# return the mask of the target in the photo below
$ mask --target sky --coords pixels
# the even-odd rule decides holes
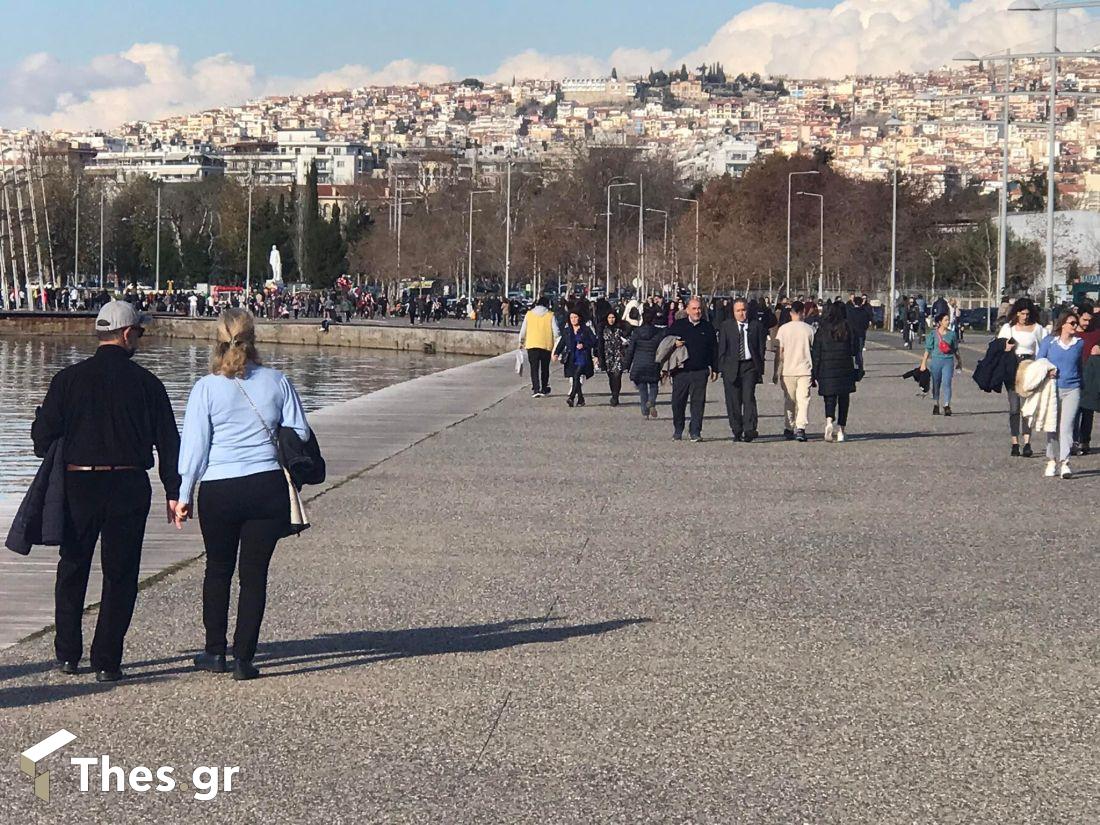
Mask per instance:
[[[123,122],[240,103],[259,96],[419,81],[435,82],[472,76],[501,80],[605,74],[615,67],[621,75],[719,60],[731,74],[743,71],[799,77],[827,77],[936,68],[964,48],[980,54],[1011,46],[1041,45],[1049,26],[1046,14],[1006,12],[1007,0],[791,0],[757,3],[746,0],[587,0],[420,0],[409,4],[332,0],[307,3],[282,0],[248,0],[90,3],[85,0],[0,0],[0,128],[110,128]],[[1063,47],[1100,44],[1100,31],[1082,11],[1065,14]]]

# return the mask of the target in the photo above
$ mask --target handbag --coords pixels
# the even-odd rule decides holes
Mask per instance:
[[[290,533],[299,534],[310,526],[307,514],[298,488],[295,484],[290,472],[285,463],[280,448],[278,437],[273,433],[249,395],[244,388],[239,378],[234,379],[239,390],[246,399],[259,421],[276,451],[276,455],[287,482],[290,511]]]

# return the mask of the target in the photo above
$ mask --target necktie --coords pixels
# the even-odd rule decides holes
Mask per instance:
[[[747,356],[745,345],[745,325],[739,322],[738,327],[739,332],[738,339],[738,356],[739,360],[745,360]]]

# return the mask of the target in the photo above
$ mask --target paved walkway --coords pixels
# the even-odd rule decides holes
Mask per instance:
[[[305,491],[309,499],[444,429],[491,406],[516,387],[512,356],[503,356],[425,376],[311,413],[308,418],[316,429],[328,463],[328,484]],[[29,557],[19,557],[6,550],[0,551],[0,649],[53,623],[53,596],[56,550],[37,547]],[[195,529],[182,534],[167,523],[163,508],[164,493],[154,470],[151,474],[154,492],[141,568],[143,581],[203,554],[202,540]],[[87,604],[98,604],[101,583],[98,561],[89,584]],[[0,523],[6,531],[18,502],[10,501],[0,512]]]
[[[264,678],[246,684],[189,670],[189,657],[200,642],[201,563],[188,566],[143,592],[127,650],[130,679],[113,687],[52,673],[49,639],[32,640],[0,653],[0,733],[11,755],[64,726],[78,736],[65,755],[106,755],[120,765],[174,765],[186,780],[195,764],[240,766],[234,789],[207,803],[192,799],[192,791],[80,794],[68,758],[52,757],[54,801],[39,803],[12,759],[0,790],[0,822],[188,822],[364,822],[1079,823],[1100,821],[1100,664],[1095,651],[1100,572],[1095,542],[1080,539],[1100,470],[1100,456],[1083,459],[1075,481],[1043,480],[1041,460],[1009,459],[1004,398],[981,395],[964,376],[950,418],[936,418],[898,377],[916,357],[874,343],[852,411],[847,444],[782,442],[778,391],[761,389],[764,440],[731,444],[714,391],[701,444],[672,443],[666,392],[659,422],[644,422],[633,406],[610,409],[597,378],[585,409],[568,410],[560,394],[536,402],[520,392],[382,462],[313,502],[314,529],[276,553],[260,657]],[[815,400],[811,430],[820,434],[821,405]]]

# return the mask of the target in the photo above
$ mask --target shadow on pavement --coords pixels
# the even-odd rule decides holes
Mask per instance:
[[[443,654],[493,651],[521,645],[559,642],[578,637],[593,636],[652,621],[647,618],[624,619],[578,625],[548,626],[561,619],[523,618],[488,624],[446,627],[435,627],[388,631],[364,631],[321,635],[308,639],[273,642],[261,645],[256,656],[256,665],[277,670],[265,670],[265,676],[281,676],[345,668],[390,659]]]
[[[846,441],[881,440],[901,440],[931,438],[948,438],[972,435],[972,432],[947,432],[943,433],[925,432],[903,432],[871,433],[846,433]]]
[[[123,681],[115,683],[97,683],[90,671],[86,670],[79,675],[71,677],[72,683],[24,685],[16,687],[0,688],[0,708],[13,708],[34,706],[67,699],[122,689],[132,685],[161,681],[167,677],[156,675],[139,676],[130,674]]]

